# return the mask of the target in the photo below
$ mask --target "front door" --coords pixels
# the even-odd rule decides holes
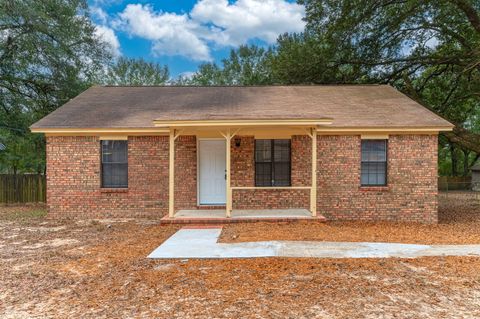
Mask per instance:
[[[226,182],[225,178],[226,162],[226,157],[225,140],[199,140],[199,203],[202,205],[224,205],[226,202]]]

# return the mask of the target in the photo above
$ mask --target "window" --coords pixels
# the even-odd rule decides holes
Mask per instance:
[[[290,186],[291,156],[290,157],[291,150],[290,139],[282,140],[260,139],[255,141],[255,182],[256,186]]]
[[[124,188],[128,187],[128,166],[127,141],[123,140],[103,140],[101,143],[101,169],[102,187],[107,188]]]
[[[361,186],[382,186],[386,185],[387,181],[387,140],[362,140],[361,145]]]

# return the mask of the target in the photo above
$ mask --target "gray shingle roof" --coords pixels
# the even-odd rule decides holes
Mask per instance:
[[[36,129],[47,128],[148,128],[153,127],[153,120],[170,120],[285,119],[306,119],[333,118],[332,127],[413,127],[451,127],[451,124],[393,88],[386,85],[315,86],[261,86],[189,87],[171,86],[149,87],[110,87],[96,86],[87,90],[36,123],[31,127]]]

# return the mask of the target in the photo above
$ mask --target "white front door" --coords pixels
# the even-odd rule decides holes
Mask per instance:
[[[226,202],[226,182],[225,178],[226,162],[226,157],[225,140],[199,140],[199,203],[205,205],[210,205],[219,204],[224,205]]]

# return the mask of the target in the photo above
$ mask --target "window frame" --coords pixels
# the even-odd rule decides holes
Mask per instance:
[[[255,187],[291,187],[292,183],[292,152],[291,139],[254,139],[254,165],[255,163],[254,169]],[[271,162],[263,162],[257,161],[257,140],[265,140],[270,141],[270,149],[271,155],[270,153]],[[275,185],[275,163],[284,163],[282,164],[288,163],[288,185]],[[275,141],[281,140],[288,141],[289,153],[289,161],[275,161]],[[270,164],[270,175],[271,177],[269,185],[259,185],[257,177],[257,163],[266,164]]]
[[[100,188],[105,189],[128,189],[129,180],[129,176],[128,153],[129,145],[128,140],[100,140]],[[127,176],[125,185],[107,185],[106,187],[104,180],[104,165],[106,164],[125,164],[126,166],[126,174]],[[126,143],[126,162],[110,162],[104,163],[103,156],[103,143],[105,142],[122,142]]]
[[[360,183],[361,187],[384,187],[388,186],[388,139],[362,139],[360,145]],[[385,163],[385,171],[384,169],[385,182],[380,184],[364,184],[362,181],[362,167],[364,163]],[[385,148],[385,161],[363,161],[363,153],[362,151],[363,147],[363,142],[367,142],[370,141],[380,141],[384,142]]]

